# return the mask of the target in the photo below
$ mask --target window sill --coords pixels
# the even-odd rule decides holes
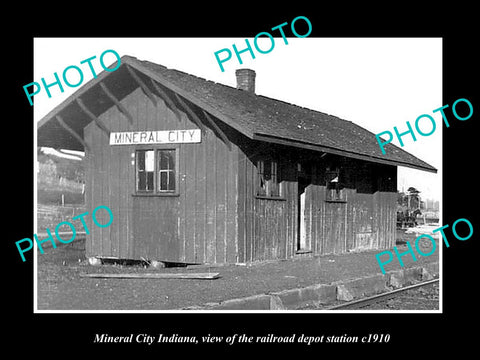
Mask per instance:
[[[298,250],[294,253],[297,255],[308,254],[312,253],[312,250],[308,250],[304,249],[302,250]]]
[[[325,200],[325,202],[330,203],[347,203],[347,200]]]
[[[144,193],[146,194],[138,193],[134,193],[136,194],[131,194],[133,198],[134,197],[177,197],[181,195],[178,193]]]
[[[258,199],[269,200],[286,201],[286,198],[282,197],[272,197],[259,195],[255,195],[255,198]]]

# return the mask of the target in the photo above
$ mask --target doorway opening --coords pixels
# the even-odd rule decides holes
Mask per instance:
[[[306,176],[302,175],[301,177],[299,174],[298,181],[298,189],[297,206],[298,210],[297,215],[297,222],[298,226],[297,239],[296,253],[310,252],[310,245],[307,239],[307,215],[306,207],[307,187],[311,183],[310,179]]]

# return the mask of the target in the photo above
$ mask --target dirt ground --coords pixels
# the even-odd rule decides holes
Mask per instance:
[[[158,269],[127,265],[107,265],[95,266],[89,265],[84,256],[84,241],[77,241],[73,244],[46,250],[44,255],[38,253],[37,280],[37,310],[157,310],[180,309],[190,306],[294,288],[342,280],[380,273],[380,269],[375,257],[376,251],[303,258],[285,261],[266,262],[245,266],[234,265],[213,267],[206,266]],[[80,273],[165,272],[212,272],[220,274],[220,278],[213,280],[143,279],[119,279],[81,278]],[[409,255],[402,258],[406,266],[419,266],[425,262],[438,262],[438,246],[437,251],[429,257],[419,257],[415,263]],[[396,245],[399,251],[407,250],[405,243],[408,239],[413,246],[415,235],[401,233]],[[400,269],[399,261],[394,261],[385,267],[386,271]],[[428,253],[428,244],[421,244],[423,253]]]

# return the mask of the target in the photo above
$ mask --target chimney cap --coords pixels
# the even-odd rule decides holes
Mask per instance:
[[[236,75],[243,73],[251,73],[255,74],[255,71],[253,69],[245,68],[240,68],[235,71]]]

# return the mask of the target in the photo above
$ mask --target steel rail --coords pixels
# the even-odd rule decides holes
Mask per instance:
[[[322,310],[332,310],[354,308],[359,305],[363,305],[361,307],[376,303],[382,301],[388,300],[397,296],[401,293],[409,290],[436,283],[440,280],[438,278],[404,287],[384,293],[365,298],[352,301],[325,308]]]

